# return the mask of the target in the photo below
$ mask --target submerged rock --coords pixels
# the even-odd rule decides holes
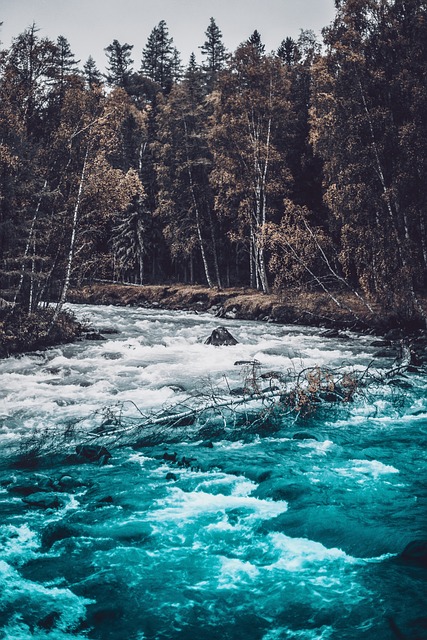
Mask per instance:
[[[42,629],[48,630],[49,631],[53,629],[61,618],[61,614],[57,611],[53,611],[48,614],[38,621],[37,626]]]
[[[201,448],[202,447],[211,449],[214,448],[214,444],[213,444],[212,440],[204,440],[204,441],[200,443]]]
[[[72,492],[81,487],[86,486],[84,482],[67,474],[61,476],[55,484],[56,488],[60,491],[67,492]]]
[[[173,462],[177,462],[177,453],[175,452],[172,454],[165,452],[163,455],[163,460]]]
[[[59,509],[65,507],[65,502],[64,498],[56,493],[52,492],[44,493],[46,492],[37,492],[27,496],[22,499],[27,504],[32,507],[36,507],[46,509]]]
[[[211,335],[206,339],[205,344],[216,346],[226,346],[235,345],[239,343],[226,328],[221,326],[213,330]]]
[[[402,552],[398,555],[397,560],[402,563],[427,569],[427,540],[417,540],[409,543]]]
[[[62,522],[55,522],[47,525],[43,531],[41,537],[42,547],[47,550],[51,548],[54,543],[67,538],[79,536],[80,534],[77,528],[73,526],[66,524]]]
[[[47,477],[39,476],[41,477],[34,477],[22,482],[17,482],[10,484],[7,488],[8,492],[21,496],[27,496],[31,495],[35,493],[44,492],[52,492],[55,488],[54,484],[51,478]]]
[[[292,439],[299,440],[313,440],[317,441],[318,439],[313,435],[309,433],[305,432],[298,432],[293,435]]]
[[[101,464],[105,464],[112,456],[110,452],[103,446],[89,445],[82,444],[76,446],[76,454],[82,458],[82,462],[98,462]]]

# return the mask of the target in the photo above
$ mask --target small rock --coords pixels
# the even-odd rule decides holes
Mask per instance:
[[[369,346],[378,348],[383,347],[388,347],[392,344],[390,340],[375,340],[369,344],[371,345]]]
[[[86,333],[85,337],[87,340],[100,341],[105,340],[105,337],[100,333],[96,331],[94,331]]]
[[[313,440],[317,441],[318,439],[313,435],[309,433],[305,432],[298,432],[293,435],[293,439],[298,440]]]
[[[64,475],[59,478],[57,485],[58,489],[62,491],[73,491],[82,486],[85,486],[83,482],[69,475]]]
[[[98,462],[101,464],[105,464],[112,456],[110,452],[103,446],[89,445],[82,444],[76,446],[76,454],[81,457],[87,461],[94,462]]]
[[[177,479],[177,478],[176,474],[172,473],[173,472],[168,472],[166,476],[166,480],[169,481],[176,481]]]
[[[165,452],[163,455],[163,460],[173,462],[177,462],[177,453],[175,452],[172,454]]]
[[[49,631],[53,629],[53,628],[59,620],[61,616],[59,612],[55,611],[53,611],[40,620],[39,621],[37,625],[39,628],[44,629]]]
[[[339,330],[337,329],[329,329],[320,333],[320,337],[331,338],[336,338],[340,336]]]
[[[203,447],[212,449],[214,446],[212,441],[210,440],[205,440],[199,445]]]

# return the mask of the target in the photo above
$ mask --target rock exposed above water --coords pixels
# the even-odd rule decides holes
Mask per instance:
[[[211,335],[206,339],[205,344],[209,345],[218,346],[226,346],[235,345],[239,343],[226,328],[221,325],[212,331]]]

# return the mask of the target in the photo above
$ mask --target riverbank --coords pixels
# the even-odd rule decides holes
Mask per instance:
[[[421,323],[409,322],[391,309],[386,310],[372,303],[369,308],[360,298],[353,294],[335,293],[333,299],[324,292],[286,292],[280,295],[274,294],[265,295],[255,290],[239,288],[227,289],[220,291],[201,286],[175,285],[143,285],[95,284],[70,291],[68,300],[73,303],[104,304],[123,306],[137,306],[175,310],[187,310],[195,312],[209,312],[219,318],[252,320],[301,325],[340,330],[348,329],[382,335],[388,332],[407,334],[421,327]]]
[[[83,325],[74,318],[73,314],[67,311],[60,313],[55,323],[51,328],[53,309],[41,309],[29,314],[20,310],[9,308],[1,308],[0,313],[0,359],[12,355],[46,348],[54,345],[72,342],[81,337],[84,331]]]
[[[190,311],[194,313],[207,312],[218,318],[249,320],[316,327],[329,330],[332,334],[341,330],[350,330],[384,337],[394,341],[409,335],[427,343],[427,335],[421,321],[409,321],[391,309],[385,309],[372,303],[368,306],[362,299],[351,293],[334,293],[333,297],[321,292],[300,292],[288,291],[281,294],[265,295],[258,291],[245,288],[232,288],[218,291],[204,286],[174,285],[147,285],[94,284],[70,290],[67,302],[83,304],[108,305]],[[52,310],[43,309],[29,315],[23,312],[14,311],[10,308],[0,308],[0,358],[73,341],[89,334],[90,328],[81,326],[69,312],[62,313],[54,328],[50,329]],[[427,310],[427,299],[423,299],[423,304]]]

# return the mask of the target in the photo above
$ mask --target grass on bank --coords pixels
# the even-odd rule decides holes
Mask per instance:
[[[53,309],[40,309],[33,313],[28,313],[20,308],[5,308],[0,310],[0,357],[7,357],[14,354],[28,352],[59,344],[72,342],[82,335],[83,325],[77,321],[72,313],[65,311],[59,314],[56,322],[52,326]]]

